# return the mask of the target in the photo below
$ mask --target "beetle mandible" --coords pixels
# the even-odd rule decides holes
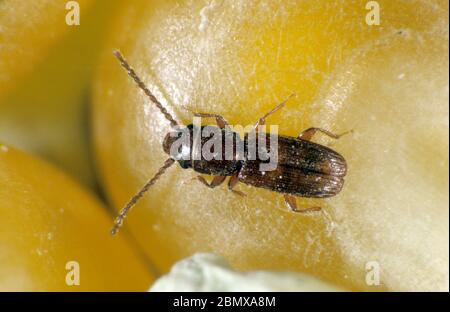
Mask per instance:
[[[249,160],[244,154],[242,159],[235,152],[231,160],[202,159],[185,161],[182,154],[192,155],[195,151],[193,139],[174,152],[170,150],[172,145],[184,132],[189,132],[191,139],[196,127],[191,124],[180,128],[179,124],[167,110],[150,91],[118,50],[114,50],[113,53],[127,73],[157,107],[169,122],[172,128],[179,128],[168,133],[163,140],[163,150],[170,156],[153,177],[146,182],[142,189],[137,192],[119,213],[110,234],[115,235],[121,226],[128,212],[169,167],[178,161],[179,165],[184,169],[190,168],[197,172],[214,176],[210,184],[201,176],[197,177],[199,181],[209,188],[214,188],[222,184],[229,176],[228,187],[230,191],[242,196],[246,194],[234,189],[237,183],[241,182],[255,187],[268,189],[283,194],[287,206],[293,212],[304,213],[319,211],[321,207],[298,209],[295,196],[315,198],[323,198],[335,196],[341,191],[347,170],[346,160],[338,153],[327,147],[310,141],[315,133],[320,132],[332,138],[337,139],[348,132],[337,135],[324,129],[312,127],[300,133],[298,137],[278,136],[278,162],[274,171],[259,171],[260,159]],[[193,113],[196,117],[214,118],[224,137],[229,136],[234,137],[233,144],[248,145],[248,133],[242,141],[238,134],[230,130],[228,122],[221,115],[206,113]],[[258,120],[253,128],[256,133],[259,127],[265,124],[267,118],[285,105],[287,99]],[[270,134],[262,134],[263,140],[270,140]],[[234,145],[233,152],[237,150]],[[205,144],[203,140],[199,144]]]

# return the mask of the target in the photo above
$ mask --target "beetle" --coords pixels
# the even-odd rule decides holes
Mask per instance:
[[[205,126],[198,127],[192,124],[182,127],[150,91],[118,50],[114,50],[113,54],[137,85],[157,107],[175,130],[170,131],[164,138],[162,145],[164,152],[170,156],[153,177],[136,193],[119,213],[111,231],[112,236],[117,233],[129,211],[148,190],[164,173],[171,166],[177,161],[182,169],[192,169],[199,173],[214,176],[209,184],[201,174],[196,178],[207,187],[214,188],[220,185],[229,177],[228,184],[229,190],[243,197],[245,194],[234,189],[238,182],[283,194],[286,205],[292,212],[303,213],[319,211],[321,207],[314,207],[303,209],[297,207],[296,196],[314,198],[325,198],[337,195],[342,189],[347,169],[346,161],[343,156],[328,147],[312,142],[311,139],[318,131],[332,138],[337,139],[350,131],[337,135],[321,128],[311,127],[300,133],[298,137],[278,135],[278,157],[276,169],[268,171],[259,170],[263,160],[258,157],[250,160],[248,152],[249,136],[247,132],[242,140],[239,135],[231,130],[225,118],[220,115],[207,113],[194,113],[194,116],[215,119],[217,127]],[[196,149],[194,145],[195,130],[203,131],[206,127],[221,132],[223,138],[232,137],[232,158],[206,159],[203,155],[195,161],[193,157],[186,159],[185,155],[192,156]],[[258,132],[259,127],[265,125],[266,119],[284,106],[291,96],[260,118],[253,127],[254,131]],[[270,133],[258,133],[257,148],[264,143],[264,147],[270,141],[271,137]],[[174,143],[184,134],[188,134],[189,140],[184,143],[177,149],[173,149]],[[198,146],[203,147],[206,143],[206,139],[202,137]],[[238,147],[243,147],[243,153]]]

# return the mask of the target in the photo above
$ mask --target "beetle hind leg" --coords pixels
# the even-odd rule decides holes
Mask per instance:
[[[312,127],[303,131],[299,134],[298,138],[306,141],[310,141],[314,135],[318,132],[320,132],[334,139],[338,139],[344,135],[354,132],[351,130],[344,132],[340,134],[335,134],[327,130],[320,128]]]
[[[296,197],[291,195],[285,194],[284,197],[285,202],[290,211],[297,213],[306,213],[304,214],[310,213],[317,212],[322,210],[321,207],[312,207],[304,209],[299,209],[297,205],[297,201]]]

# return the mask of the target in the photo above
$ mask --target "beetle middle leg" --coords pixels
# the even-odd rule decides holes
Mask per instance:
[[[314,207],[303,209],[299,209],[297,206],[297,201],[296,197],[291,195],[285,194],[284,197],[285,202],[290,211],[297,213],[306,213],[317,212],[322,210],[321,207]]]
[[[217,124],[219,128],[224,129],[225,129],[226,126],[229,126],[229,124],[226,119],[222,116],[217,114],[203,113],[193,112],[194,116],[198,117],[207,118],[215,118]]]
[[[267,113],[256,122],[254,126],[254,130],[257,131],[258,127],[264,125],[268,117],[279,110],[284,107],[288,100],[297,94],[293,93],[287,97],[284,101],[277,105],[277,106]]]
[[[241,196],[245,197],[246,195],[246,194],[240,191],[234,190],[234,188],[238,182],[238,174],[234,174],[236,175],[231,176],[228,182],[228,189],[234,193]]]
[[[314,135],[318,132],[320,132],[332,138],[337,139],[338,139],[344,135],[352,132],[354,131],[350,130],[340,134],[335,134],[327,130],[321,128],[311,127],[301,132],[298,138],[306,141],[310,141]]]
[[[214,188],[220,185],[225,181],[226,177],[227,176],[214,176],[213,180],[209,183],[207,182],[205,178],[201,176],[197,176],[197,179],[203,184],[209,188]]]

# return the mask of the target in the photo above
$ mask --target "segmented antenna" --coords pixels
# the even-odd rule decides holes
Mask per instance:
[[[144,92],[149,98],[158,108],[165,117],[170,123],[173,128],[179,124],[177,122],[167,110],[157,99],[146,86],[143,82],[138,76],[133,69],[128,63],[120,52],[119,50],[113,50],[113,53],[119,61],[122,67],[126,70],[128,74],[135,82]]]
[[[164,165],[163,165],[158,171],[142,188],[138,193],[137,192],[120,212],[116,219],[115,219],[113,228],[111,230],[111,235],[114,235],[118,233],[119,229],[122,225],[128,213],[131,209],[137,202],[148,190],[159,178],[159,177],[176,161],[170,158],[165,161]]]

